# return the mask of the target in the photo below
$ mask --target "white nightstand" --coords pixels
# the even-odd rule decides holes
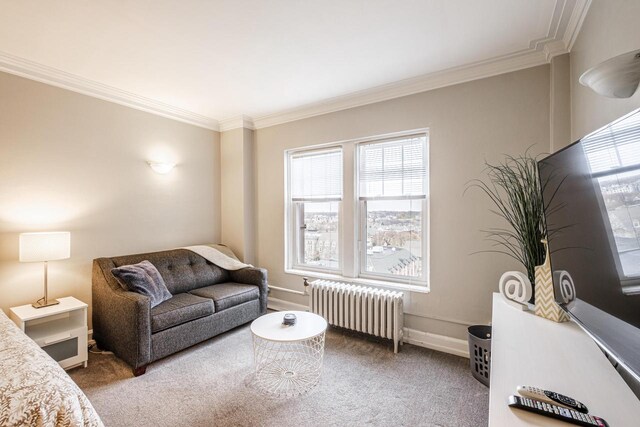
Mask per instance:
[[[88,334],[87,323],[87,304],[73,297],[58,298],[59,304],[35,309],[31,304],[10,308],[10,317],[16,324],[46,352],[65,369],[81,365],[87,366],[88,355],[87,338]]]

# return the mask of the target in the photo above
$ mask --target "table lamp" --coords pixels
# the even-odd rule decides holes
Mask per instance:
[[[40,308],[49,306],[59,304],[59,300],[48,300],[48,261],[70,258],[70,232],[38,232],[36,233],[21,233],[19,237],[19,262],[44,262],[44,297],[32,304],[33,308]]]

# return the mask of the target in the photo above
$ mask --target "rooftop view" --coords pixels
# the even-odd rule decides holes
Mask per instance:
[[[369,207],[367,215],[367,252],[364,271],[376,274],[392,275],[418,278],[422,276],[422,259],[421,220],[422,214],[421,209],[414,208],[421,203],[414,201],[394,202],[402,207],[406,206],[405,210],[379,210],[376,204],[386,202],[368,202]],[[304,259],[304,264],[324,268],[339,269],[338,219],[337,208],[330,208],[323,212],[311,212],[307,208],[304,219],[306,227],[304,237],[305,242]],[[321,205],[331,205],[326,202]]]

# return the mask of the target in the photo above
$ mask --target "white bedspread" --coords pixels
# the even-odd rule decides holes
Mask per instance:
[[[28,337],[0,310],[0,426],[104,426],[88,399],[63,369]]]

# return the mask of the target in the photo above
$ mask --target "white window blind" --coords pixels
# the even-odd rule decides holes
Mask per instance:
[[[640,114],[636,114],[628,119],[622,120],[616,123],[611,124],[599,132],[583,139],[582,144],[590,166],[591,172],[595,174],[610,171],[630,166],[640,165],[640,144],[637,143],[640,138]]]
[[[360,199],[381,198],[426,198],[428,189],[427,179],[426,144],[426,135],[416,135],[387,141],[362,144],[359,147],[359,190]]]
[[[290,157],[291,167],[291,173],[290,177],[291,183],[291,197],[293,201],[337,201],[342,200],[343,174],[342,149],[333,149],[329,150],[295,153]]]

